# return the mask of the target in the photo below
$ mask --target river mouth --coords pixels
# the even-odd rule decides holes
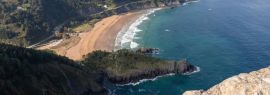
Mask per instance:
[[[122,86],[110,85],[110,88],[114,94],[119,95],[178,95],[188,90],[199,89],[207,89],[229,77],[243,73],[261,69],[270,65],[270,43],[268,42],[270,38],[270,13],[268,12],[270,1],[255,1],[237,0],[239,1],[231,0],[202,0],[199,2],[190,4],[186,6],[179,7],[172,9],[166,9],[160,10],[148,16],[149,20],[143,22],[137,27],[142,31],[136,34],[136,36],[141,38],[132,40],[137,43],[139,47],[152,47],[160,49],[160,54],[155,56],[163,59],[174,60],[178,60],[182,58],[186,58],[193,64],[200,67],[201,71],[197,73],[185,76],[181,75],[176,75],[158,78],[157,80],[144,82],[137,85],[130,85]]]

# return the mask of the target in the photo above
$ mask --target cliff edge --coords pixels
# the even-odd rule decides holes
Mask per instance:
[[[82,63],[83,64],[88,68],[91,70],[95,70],[97,72],[101,72],[105,79],[106,77],[110,82],[120,84],[134,83],[139,81],[143,79],[149,79],[154,78],[161,75],[164,75],[172,73],[181,74],[186,73],[193,72],[197,70],[196,66],[191,65],[188,61],[184,60],[180,61],[168,61],[139,53],[137,53],[131,50],[127,50],[123,49],[115,52],[95,51],[94,52],[87,55],[85,59]]]
[[[206,91],[200,90],[187,91],[182,95],[270,95],[270,67],[268,67],[257,71],[255,71],[248,73],[243,73],[236,76],[234,76],[225,80],[219,84],[218,84]]]

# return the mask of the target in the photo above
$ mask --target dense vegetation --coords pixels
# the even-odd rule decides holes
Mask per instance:
[[[22,47],[11,46],[11,45],[0,44],[0,95],[56,95],[54,94],[63,95],[89,95],[93,94],[95,95],[102,94],[102,95],[107,93],[105,89],[101,85],[103,78],[108,77],[107,75],[103,76],[105,74],[111,73],[114,75],[126,75],[131,73],[136,70],[146,69],[144,68],[162,67],[165,62],[160,59],[148,56],[128,50],[121,50],[116,52],[112,52],[96,51],[87,55],[85,60],[81,62],[75,62],[65,57],[59,56],[49,52],[45,51],[39,51],[31,49],[27,49]],[[85,66],[83,66],[77,63],[81,63]]]
[[[186,60],[178,61],[167,61],[157,58],[152,57],[148,55],[142,54],[144,53],[135,52],[131,50],[127,50],[123,49],[115,52],[96,51],[87,55],[84,61],[82,61],[86,68],[90,69],[94,72],[101,73],[109,80],[114,83],[123,84],[133,82],[137,82],[142,79],[149,78],[153,78],[157,76],[171,73],[175,73],[180,74],[188,72],[192,72],[196,70],[195,66],[189,64]]]
[[[0,0],[0,95],[90,95],[107,94],[106,90],[102,87],[101,83],[104,77],[108,77],[108,75],[115,76],[127,76],[145,70],[153,71],[157,69],[161,70],[176,64],[165,61],[128,50],[122,50],[115,52],[96,51],[90,54],[88,54],[82,62],[75,62],[65,57],[59,56],[49,52],[30,49],[3,44],[4,43],[20,46],[27,46],[43,39],[51,35],[56,31],[62,31],[66,29],[60,26],[69,27],[73,27],[86,21],[100,19],[113,14],[118,14],[119,11],[125,12],[135,6],[127,4],[135,2],[137,3],[134,5],[142,6],[146,3],[157,7],[160,2],[164,3],[178,0]],[[154,73],[153,76],[157,76]],[[83,65],[77,64],[82,63]],[[180,0],[182,2],[185,0]]]
[[[64,57],[58,56],[52,53],[42,52],[44,51],[39,51],[6,45],[0,44],[0,95],[87,95],[92,94],[96,95],[100,94],[102,95],[106,93],[105,89],[100,85],[99,76],[93,73],[89,70],[84,69],[83,67],[75,63],[75,62]]]
[[[102,70],[107,70],[107,72],[110,72],[114,74],[121,75],[127,75],[133,71],[135,70],[144,69],[149,67],[154,68],[154,67],[158,67],[163,68],[161,67],[165,64],[167,64],[167,62],[162,60],[158,58],[154,58],[150,56],[147,56],[143,54],[134,52],[134,51],[124,49],[116,52],[115,52],[95,51],[95,52],[88,54],[85,59],[82,63],[88,67],[92,69],[93,68],[99,68]]]
[[[195,70],[194,66],[190,65],[185,62],[176,62],[172,61],[170,62],[166,61],[129,50],[121,50],[114,52],[96,51],[87,55],[84,60],[80,62],[76,62],[64,57],[56,55],[53,53],[45,51],[39,51],[31,49],[27,49],[22,47],[0,44],[0,95],[101,95],[108,93],[101,84],[106,77],[112,82],[117,83],[122,83],[135,82],[141,79],[146,78],[150,78],[165,74],[172,73],[178,73],[191,72]]]
[[[54,32],[64,28],[60,26],[72,27],[86,21],[103,18],[109,15],[116,14],[119,10],[115,12],[114,8],[133,2],[137,2],[139,1],[145,4],[144,2],[158,4],[158,2],[163,2],[178,1],[176,0],[0,0],[0,43],[5,43],[22,46],[27,46],[34,43],[39,41],[53,34]],[[127,5],[122,8],[126,8]],[[184,1],[186,0],[179,0]],[[131,7],[133,6],[128,6]]]
[[[53,31],[56,26],[63,23],[67,20],[73,17],[80,15],[79,13],[80,9],[84,9],[89,8],[89,13],[95,13],[104,9],[101,5],[108,3],[101,0],[1,0],[0,3],[0,36],[1,42],[2,42],[19,45],[24,46],[30,43],[34,43],[34,42],[45,38],[52,34]]]

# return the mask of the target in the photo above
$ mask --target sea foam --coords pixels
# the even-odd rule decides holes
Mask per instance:
[[[130,26],[126,25],[125,28],[122,29],[118,34],[116,38],[115,45],[115,50],[117,50],[123,48],[136,48],[140,45],[138,43],[133,40],[135,39],[139,39],[139,37],[136,37],[136,34],[142,31],[142,30],[137,27],[143,22],[150,19],[148,16],[151,14],[152,14],[156,11],[162,9],[160,8],[154,8],[156,9],[152,9],[146,10],[145,14],[144,14],[135,21],[134,23],[130,24]]]
[[[201,0],[195,0],[193,1],[193,0],[182,4],[182,6],[189,5],[187,4],[199,2]]]
[[[157,77],[150,79],[143,79],[137,82],[133,83],[121,84],[117,84],[117,86],[129,86],[130,85],[135,86],[148,81],[154,81],[158,79],[158,78],[172,76],[176,74],[174,73],[169,73],[169,74],[157,76]],[[196,70],[192,72],[188,72],[181,75],[189,75],[200,72],[200,67],[196,66]]]
[[[116,85],[119,86],[126,86],[130,85],[135,86],[142,83],[149,81],[154,81],[158,79],[158,78],[172,76],[176,74],[174,73],[169,73],[171,74],[161,75],[151,79],[143,79],[137,82],[133,83],[121,84]]]
[[[189,75],[200,72],[200,70],[201,72],[200,67],[196,66],[196,70],[192,72],[188,72],[183,74],[184,75]]]

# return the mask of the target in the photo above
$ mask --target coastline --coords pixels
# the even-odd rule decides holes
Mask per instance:
[[[84,57],[83,56],[93,51],[97,50],[110,51],[108,52],[113,51],[114,47],[114,43],[117,35],[118,33],[122,28],[122,27],[135,20],[143,14],[144,14],[144,11],[139,11],[135,12],[131,12],[124,14],[111,16],[103,19],[99,22],[95,24],[94,28],[90,31],[88,32],[80,33],[79,36],[81,39],[78,43],[66,51],[66,52],[65,56],[71,59],[76,60],[80,60]]]
[[[96,50],[108,51],[109,52],[120,49],[119,41],[121,43],[127,39],[121,39],[124,37],[130,37],[129,42],[133,42],[132,41],[136,33],[140,31],[136,26],[140,25],[143,21],[148,19],[147,16],[155,12],[156,11],[162,9],[160,8],[152,8],[154,9],[139,10],[126,13],[117,15],[110,16],[101,20],[94,25],[93,29],[87,32],[78,33],[74,36],[68,39],[65,39],[55,40],[49,43],[37,48],[37,49],[42,50],[48,50],[46,49],[52,50],[58,54],[69,58],[77,61],[83,59],[84,55],[85,55],[92,52]]]
[[[137,33],[142,31],[136,26],[138,26],[144,21],[149,19],[148,16],[158,10],[165,8],[169,8],[168,6],[162,5],[160,6],[155,8],[151,8],[140,10],[136,10],[125,13],[114,15],[101,19],[101,21],[97,22],[90,31],[86,32],[78,33],[71,33],[67,35],[73,35],[69,38],[67,39],[61,38],[63,39],[55,39],[40,46],[35,48],[35,49],[40,50],[50,50],[54,52],[59,55],[68,57],[69,58],[77,61],[83,59],[84,56],[89,53],[96,50],[108,51],[109,52],[121,49],[121,48],[125,48],[132,49],[136,48],[140,45],[132,40],[137,39],[137,37],[135,37]],[[182,4],[183,6],[193,2],[199,2],[196,0],[195,1],[191,0]]]
[[[101,50],[110,52],[114,50],[115,46],[115,41],[119,32],[123,29],[128,27],[139,18],[147,12],[146,10],[140,10],[138,11],[128,12],[128,13],[110,16],[101,20],[94,25],[93,29],[87,32],[77,33],[76,36],[66,39],[55,40],[49,43],[37,48],[39,50],[48,50],[48,49],[53,51],[60,55],[65,56],[71,59],[75,60],[79,60],[83,59],[84,55],[96,50]]]
[[[126,26],[123,27],[119,32],[116,38],[115,42],[115,46],[114,50],[118,50],[124,47],[127,48],[132,48],[130,49],[136,48],[140,45],[132,40],[136,39],[136,35],[137,33],[143,31],[137,27],[146,20],[150,19],[149,18],[148,16],[159,10],[163,9],[161,8],[152,8],[154,9],[149,9],[145,10],[144,14],[143,14],[133,22],[132,22]]]
[[[125,84],[115,84],[118,86],[125,86],[130,85],[135,86],[142,83],[150,81],[154,81],[158,79],[163,77],[167,77],[176,75],[176,73],[168,73],[170,74],[160,75],[153,78],[148,78],[142,79],[137,82],[132,82]],[[200,72],[200,67],[196,66],[195,65],[196,69],[195,71],[183,73],[182,75],[189,75],[194,74]]]

